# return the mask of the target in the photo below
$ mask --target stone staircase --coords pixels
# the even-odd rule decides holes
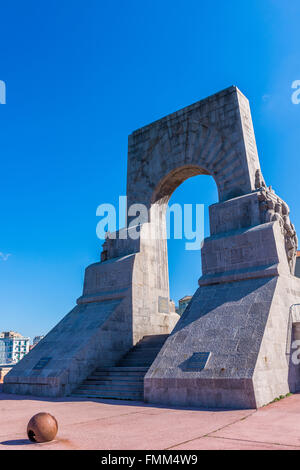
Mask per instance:
[[[70,395],[74,397],[89,398],[105,398],[131,400],[138,400],[142,401],[144,397],[144,377],[149,368],[162,347],[168,336],[169,335],[153,335],[149,336],[144,336],[119,362],[116,366],[97,369]]]

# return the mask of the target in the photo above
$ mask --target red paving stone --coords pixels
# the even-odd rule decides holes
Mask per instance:
[[[138,402],[107,400],[84,400],[72,398],[54,399],[44,399],[33,397],[4,394],[0,392],[0,450],[86,449],[107,450],[121,450],[134,449],[153,450],[170,449],[174,450],[235,449],[287,450],[294,449],[300,450],[300,395],[294,395],[278,402],[257,410],[218,410],[170,408]],[[26,427],[31,416],[40,411],[50,412],[58,419],[59,430],[56,441],[43,444],[34,444],[27,440]]]

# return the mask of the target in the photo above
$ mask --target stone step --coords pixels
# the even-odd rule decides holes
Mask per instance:
[[[148,370],[149,368],[154,361],[148,361],[150,362],[143,361],[145,362],[141,362],[140,364],[147,367]],[[126,367],[131,365],[132,364],[136,364],[136,361],[125,361],[122,365],[126,366]]]
[[[89,376],[86,380],[91,381],[102,381],[109,382],[109,383],[113,381],[122,383],[127,381],[129,382],[138,383],[143,382],[144,378],[144,374],[142,375],[136,375],[132,376],[126,375],[122,376],[114,375],[113,376],[107,375],[103,376],[99,375],[93,375]]]
[[[132,369],[132,367],[125,367],[119,366],[119,369],[115,370],[101,370],[95,371],[94,370],[93,375],[118,375],[118,374],[122,375],[126,374],[134,376],[144,375],[147,371],[148,369],[147,365],[146,367],[141,367],[139,371],[138,370],[134,370],[130,371],[129,369]]]
[[[127,356],[137,356],[135,357],[144,356],[156,356],[159,352],[162,349],[160,348],[156,348],[158,349],[149,348],[147,351],[146,348],[141,348],[138,350],[133,350],[129,351],[126,355],[123,356],[123,358]]]
[[[71,396],[86,398],[103,398],[135,400],[143,400],[144,386],[144,377],[163,345],[169,335],[154,335],[145,337],[121,359],[117,365],[112,367],[104,367],[96,369],[72,394]]]
[[[128,351],[128,353],[137,352],[142,352],[149,353],[154,352],[152,353],[159,351],[162,347],[164,343],[164,342],[160,344],[148,344],[150,345],[137,344],[135,347]]]
[[[145,335],[140,342],[145,342],[145,343],[150,341],[151,342],[159,340],[164,341],[168,338],[169,335],[167,334],[161,334],[157,335]]]
[[[148,367],[149,363],[150,365],[154,362],[155,358],[156,357],[150,358],[136,358],[126,357],[120,361],[118,365],[120,366],[124,366],[128,367],[133,366],[131,367],[140,365],[142,367]]]
[[[154,352],[153,353],[152,349],[150,353],[148,353],[143,350],[137,351],[139,352],[133,351],[128,353],[124,356],[121,359],[121,360],[128,356],[133,357],[157,357],[155,356],[159,353],[160,349]]]
[[[141,361],[145,361],[149,362],[149,361],[153,362],[156,357],[156,355],[152,357],[146,357],[140,356],[142,357],[138,357],[130,356],[130,355],[121,359],[119,363],[118,362],[118,366],[122,365],[124,362],[125,361],[129,360],[133,362],[134,361],[138,362],[136,363],[141,363]],[[130,366],[133,367],[138,367],[136,366]]]
[[[100,380],[126,380],[128,379],[132,381],[136,381],[143,380],[145,376],[145,373],[139,374],[128,374],[124,373],[124,374],[119,373],[105,374],[97,374],[93,373],[93,375],[87,377],[87,379]]]
[[[158,353],[161,350],[159,349],[153,350],[152,348],[150,349],[149,347],[149,351],[144,351],[146,350],[142,349],[136,351],[132,351],[126,354],[124,357],[130,356],[137,357],[155,357]]]
[[[96,369],[96,372],[111,373],[119,372],[126,373],[142,373],[142,372],[146,373],[148,369],[147,367],[140,366],[136,366],[124,367],[116,366],[114,367],[100,368]]]
[[[79,391],[75,391],[71,396],[86,398],[107,398],[120,399],[139,400],[143,400],[143,392],[123,391],[122,392],[118,391],[108,391],[88,390],[84,390]]]
[[[156,355],[148,356],[140,355],[142,356],[129,355],[127,356],[126,356],[119,361],[118,366],[122,365],[126,360],[135,361],[139,363],[142,361],[146,361],[149,362],[149,361],[153,362],[156,357]]]
[[[118,366],[119,366],[124,363],[124,361],[128,360],[133,361],[137,361],[139,364],[141,361],[145,361],[149,362],[149,361],[153,362],[157,355],[149,356],[141,356],[129,355],[127,356],[126,356],[119,361]]]
[[[110,383],[108,384],[88,383],[84,382],[78,389],[78,391],[85,390],[94,390],[103,391],[107,390],[134,391],[143,391],[144,385],[143,387],[143,383],[139,384],[127,384],[129,383],[121,384]]]
[[[151,350],[151,349],[155,350],[161,347],[165,342],[165,341],[150,342],[146,343],[142,341],[138,343],[130,350],[136,349],[141,350],[139,349],[147,350]]]

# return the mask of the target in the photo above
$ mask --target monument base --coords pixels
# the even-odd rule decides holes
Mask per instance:
[[[292,324],[289,320],[289,307],[300,300],[300,279],[290,276],[277,276],[201,286],[198,290],[145,377],[145,401],[153,403],[198,407],[229,408],[258,408],[295,389],[300,382],[291,382],[289,375],[290,352],[288,340]]]
[[[4,380],[3,391],[7,393],[26,394],[41,396],[63,396],[68,395],[97,368],[113,366],[145,335],[160,334],[169,334],[173,329],[179,317],[176,313],[168,310],[168,304],[165,312],[158,311],[159,299],[163,292],[145,287],[145,291],[151,296],[152,304],[145,295],[145,306],[139,294],[139,281],[141,277],[141,270],[145,265],[142,252],[111,259],[104,262],[93,264],[86,269],[83,295],[77,301],[78,305],[57,324],[6,376]]]
[[[124,303],[122,306],[122,299],[100,301],[76,306],[58,325],[19,362],[5,378],[3,389],[4,393],[29,394],[39,396],[66,396],[98,366],[113,365],[132,345],[132,336],[129,323],[121,320],[124,310]]]

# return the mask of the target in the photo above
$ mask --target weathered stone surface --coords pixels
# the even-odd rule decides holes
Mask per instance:
[[[11,393],[17,393],[50,396],[59,396],[67,394],[75,387],[78,381],[82,380],[96,367],[99,362],[105,364],[114,364],[114,361],[120,357],[130,344],[130,327],[125,318],[121,322],[118,313],[122,312],[122,303],[120,299],[86,304],[75,307],[38,345],[15,366],[11,373],[7,375],[4,385],[4,391]],[[50,359],[43,368],[36,368],[36,365],[44,358]]]
[[[158,279],[153,273],[150,277],[147,272],[148,260],[144,258],[142,252],[124,257],[111,259],[105,262],[92,264],[86,270],[83,294],[78,300],[78,305],[27,355],[13,369],[6,377],[4,387],[5,392],[51,396],[60,396],[68,394],[97,367],[114,366],[124,354],[145,335],[170,333],[178,320],[178,315],[174,312],[159,312],[159,294],[167,292],[161,289],[154,290]],[[41,361],[46,363],[44,367],[36,369],[36,365]]]
[[[216,277],[220,272],[223,276],[228,272],[243,273],[247,270],[253,268],[262,268],[266,269],[277,266],[278,270],[280,269],[282,273],[289,274],[289,268],[287,258],[283,243],[285,241],[281,235],[279,224],[271,221],[271,223],[234,231],[219,234],[205,239],[202,251],[202,270],[204,279],[211,274]]]
[[[168,199],[174,190],[188,177],[199,174],[211,174],[217,183],[220,201],[226,200],[249,193],[255,189],[255,173],[260,168],[248,99],[235,87],[231,87],[183,109],[136,131],[129,136],[127,187],[128,204],[142,203],[149,207],[151,203]]]
[[[252,227],[261,224],[261,217],[260,217],[258,192],[254,192],[249,194],[228,200],[222,203],[213,204],[209,207],[210,221],[210,232],[211,236],[221,233],[225,233],[244,228]]]
[[[149,402],[181,405],[241,408],[252,408],[259,407],[271,401],[277,396],[284,395],[290,390],[290,384],[288,379],[289,361],[286,353],[289,306],[295,301],[295,296],[290,294],[288,287],[292,281],[290,277],[275,276],[271,278],[262,278],[200,287],[145,377],[145,398]],[[210,351],[210,357],[205,369],[189,371],[183,365],[195,352]],[[300,280],[295,278],[294,282],[298,285],[298,301],[300,301]]]
[[[141,235],[138,239],[125,236],[135,231],[128,219],[128,226],[116,234],[116,238],[105,240],[100,262],[89,266],[86,271],[83,294],[78,300],[78,304],[5,378],[4,391],[56,396],[69,393],[97,367],[113,365],[145,335],[166,334],[172,331],[178,318],[169,299],[169,288],[166,231],[166,208],[172,192],[186,179],[197,174],[211,174],[217,184],[220,202],[210,207],[211,236],[205,240],[202,251],[203,274],[199,281],[199,287],[190,304],[156,358],[145,378],[145,399],[150,402],[178,405],[242,408],[258,407],[300,386],[300,373],[291,366],[290,340],[296,321],[290,314],[291,305],[300,302],[300,280],[293,277],[297,242],[295,229],[289,218],[289,207],[265,184],[260,168],[248,99],[235,87],[231,87],[134,132],[129,136],[127,182],[128,206],[142,202],[150,211],[139,227]]]

